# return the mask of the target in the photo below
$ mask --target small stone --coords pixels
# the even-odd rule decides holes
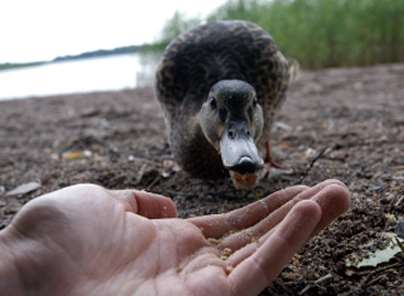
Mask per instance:
[[[290,132],[292,129],[292,127],[291,127],[285,123],[280,121],[276,121],[273,126],[273,129],[276,130],[283,130],[287,132]]]
[[[87,157],[91,157],[92,156],[92,152],[89,150],[84,150],[83,153],[84,156]]]
[[[7,196],[18,196],[26,194],[34,191],[40,188],[41,186],[42,185],[36,182],[30,182],[21,185],[12,190],[7,192],[6,195]]]
[[[167,178],[171,176],[171,172],[166,170],[164,170],[161,172],[161,176],[164,178]]]
[[[161,176],[164,178],[168,178],[169,177],[174,173],[179,171],[180,169],[180,168],[176,162],[172,160],[168,159],[164,159],[162,163],[163,169],[161,172]]]
[[[306,158],[310,158],[314,157],[317,153],[317,151],[316,150],[309,147],[310,148],[307,148],[305,152],[305,156]]]
[[[59,160],[59,155],[56,153],[52,153],[51,155],[50,153],[50,158],[54,160]]]

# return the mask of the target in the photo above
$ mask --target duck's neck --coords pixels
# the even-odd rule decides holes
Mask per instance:
[[[175,122],[179,125],[172,128],[170,134],[171,144],[175,157],[184,170],[191,173],[194,176],[204,178],[213,178],[224,177],[227,173],[222,164],[221,157],[214,147],[208,142],[203,133],[197,116],[186,116]]]

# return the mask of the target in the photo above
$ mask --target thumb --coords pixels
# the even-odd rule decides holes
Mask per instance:
[[[114,196],[116,198],[124,204],[126,210],[145,217],[150,218],[172,218],[177,216],[177,212],[175,203],[169,198],[161,195],[139,190],[134,190],[128,189],[126,190],[111,190],[111,192]]]

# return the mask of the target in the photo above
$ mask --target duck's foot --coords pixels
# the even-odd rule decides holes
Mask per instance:
[[[283,170],[289,169],[288,168],[274,160],[272,156],[272,147],[270,142],[269,139],[266,143],[265,147],[266,149],[266,154],[264,160],[265,164],[270,167]]]
[[[272,156],[272,149],[270,141],[267,141],[265,146],[266,150],[266,154],[264,159],[265,163],[266,176],[269,178],[285,175],[287,175],[293,173],[292,169],[274,160]]]

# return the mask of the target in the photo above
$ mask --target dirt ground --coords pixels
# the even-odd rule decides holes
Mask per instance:
[[[404,295],[404,256],[397,256],[388,262],[371,268],[349,269],[344,262],[348,255],[361,251],[361,245],[381,242],[383,232],[394,232],[397,221],[404,218],[404,64],[351,69],[335,69],[303,73],[290,89],[288,99],[275,126],[273,142],[278,160],[292,169],[292,173],[274,175],[252,192],[236,192],[229,181],[206,181],[191,178],[177,168],[173,160],[165,137],[163,117],[151,89],[143,89],[37,98],[0,102],[0,229],[4,228],[22,205],[36,196],[75,183],[90,182],[113,188],[137,187],[168,195],[174,199],[182,217],[226,211],[243,205],[284,187],[300,183],[312,185],[328,178],[338,178],[345,182],[353,193],[353,205],[350,211],[305,247],[284,270],[280,278],[261,295]],[[6,196],[6,192],[22,184],[35,181],[41,184],[40,188],[30,193],[17,196]]]

